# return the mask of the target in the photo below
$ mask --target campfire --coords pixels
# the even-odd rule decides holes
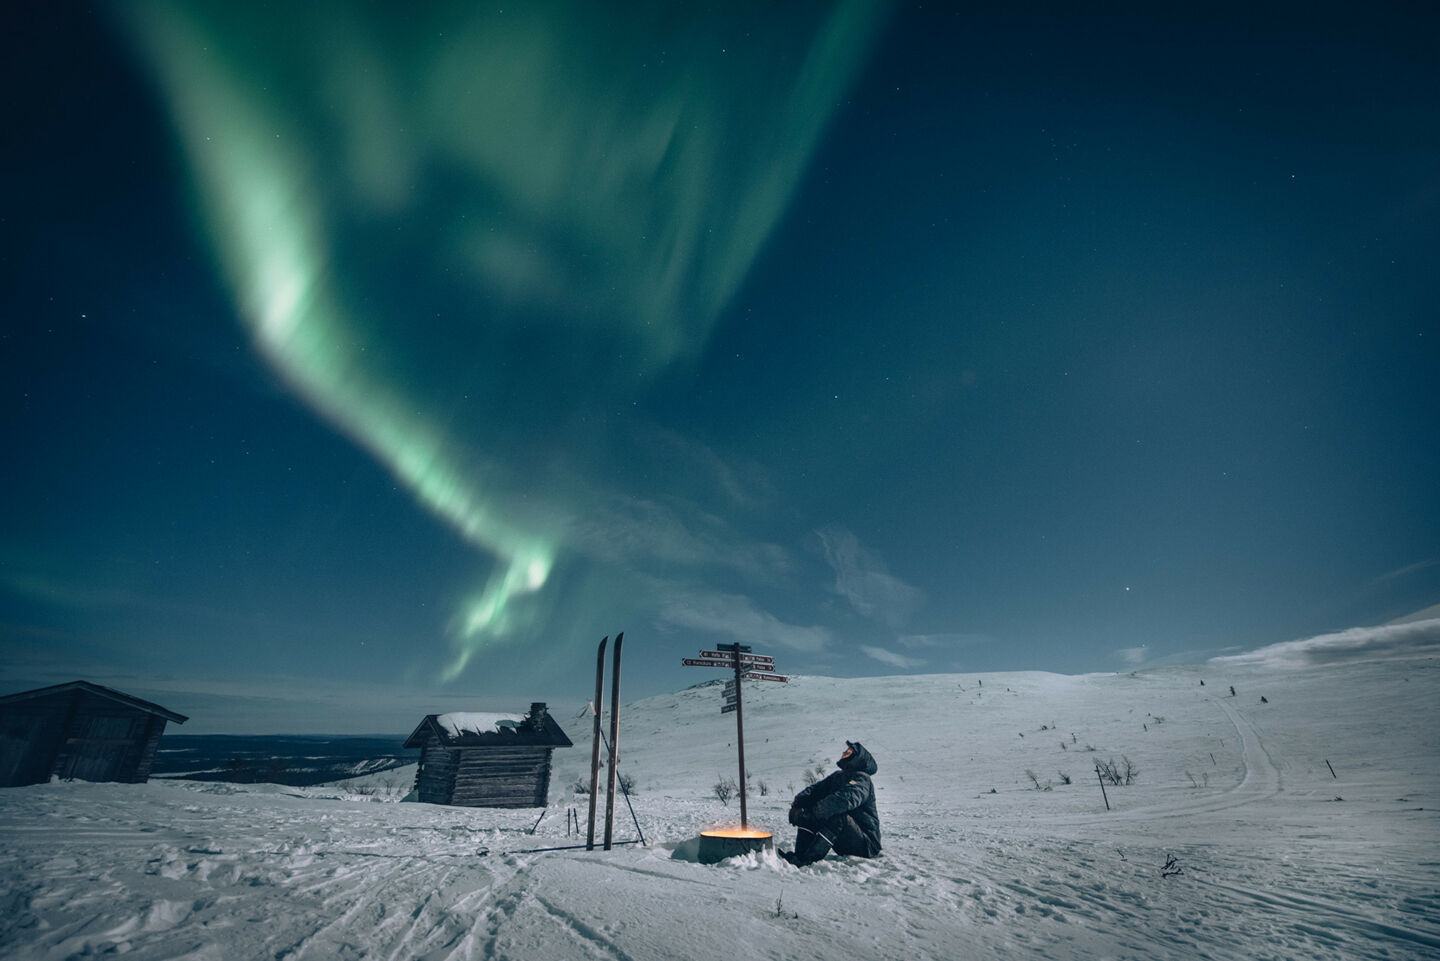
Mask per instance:
[[[704,830],[700,833],[699,862],[704,863],[716,863],[727,858],[748,853],[771,849],[773,845],[773,835],[769,832],[746,827],[721,827]]]

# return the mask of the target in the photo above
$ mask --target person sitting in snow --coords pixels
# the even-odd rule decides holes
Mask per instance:
[[[789,814],[790,823],[798,828],[793,852],[780,852],[785,860],[798,867],[820,861],[833,848],[837,854],[872,858],[881,854],[881,836],[874,791],[870,778],[878,769],[875,759],[860,743],[847,741],[847,747],[837,762],[839,770],[799,792],[794,798]]]

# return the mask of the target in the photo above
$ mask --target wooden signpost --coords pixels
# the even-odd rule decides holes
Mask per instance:
[[[787,682],[789,677],[774,673],[774,660],[771,656],[752,654],[750,646],[737,644],[717,645],[719,650],[700,650],[698,658],[682,658],[682,665],[723,668],[734,671],[734,678],[726,682],[721,713],[734,713],[736,718],[739,777],[739,792],[742,828],[748,828],[747,781],[744,748],[742,679]]]

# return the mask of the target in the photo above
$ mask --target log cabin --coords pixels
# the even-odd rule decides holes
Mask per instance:
[[[524,716],[473,712],[427,715],[403,746],[422,751],[415,787],[416,800],[427,803],[482,807],[544,807],[548,802],[553,748],[574,746],[541,702],[536,702]]]
[[[86,681],[76,681],[0,697],[0,786],[6,787],[42,783],[52,778],[143,783],[150,775],[158,745],[167,723],[184,723],[188,718],[150,702]]]

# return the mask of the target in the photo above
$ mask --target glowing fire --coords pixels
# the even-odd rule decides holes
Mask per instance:
[[[714,828],[700,832],[702,837],[739,838],[744,839],[762,839],[772,837],[771,833],[754,829],[737,828]]]

